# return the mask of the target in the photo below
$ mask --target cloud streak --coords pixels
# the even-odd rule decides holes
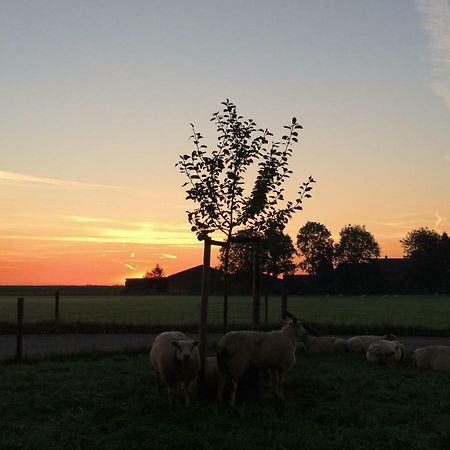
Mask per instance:
[[[0,181],[12,182],[16,183],[36,185],[44,185],[50,187],[69,188],[79,188],[84,189],[101,188],[124,189],[123,187],[90,183],[87,183],[75,181],[52,178],[42,177],[14,172],[4,171],[0,171]]]
[[[450,111],[450,6],[447,0],[416,0],[417,8],[422,17],[422,24],[430,39],[430,44],[432,67],[433,81],[431,86],[435,93],[444,100]]]

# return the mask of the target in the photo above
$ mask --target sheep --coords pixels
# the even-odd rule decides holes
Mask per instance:
[[[291,314],[287,314],[290,320],[284,321],[281,330],[267,332],[251,331],[240,331],[227,333],[219,340],[217,355],[217,363],[219,371],[219,379],[216,402],[221,403],[224,388],[227,378],[231,379],[233,389],[230,403],[233,408],[236,402],[236,394],[239,380],[248,369],[271,369],[272,379],[276,396],[280,399],[284,398],[282,386],[285,373],[295,362],[295,352],[298,336],[306,333],[300,321]]]
[[[431,345],[425,347],[416,349],[413,353],[412,360],[414,365],[420,368],[429,368],[433,370],[442,370],[450,373],[450,346],[436,345]]]
[[[336,337],[315,337],[307,335],[304,338],[304,342],[305,348],[307,353],[321,353],[342,352],[347,351],[347,344],[346,340]]]
[[[171,405],[174,390],[178,390],[182,384],[185,396],[185,406],[190,406],[190,392],[198,376],[200,365],[200,357],[198,347],[198,342],[189,338],[183,333],[179,331],[170,331],[159,334],[154,341],[149,356],[152,367],[155,372],[157,390],[159,390],[160,379],[167,384],[168,390],[168,400]]]
[[[398,362],[404,359],[405,353],[405,349],[402,343],[396,340],[379,339],[375,341],[370,344],[366,353],[366,357],[367,361],[372,362],[380,362],[385,363],[394,362]]]
[[[369,335],[365,335],[357,336],[347,339],[348,350],[353,353],[366,353],[371,343],[377,340],[383,339],[386,340],[397,340],[396,336],[392,334],[388,334],[383,336]]]

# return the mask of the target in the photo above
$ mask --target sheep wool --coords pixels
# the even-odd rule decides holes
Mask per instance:
[[[168,389],[168,395],[169,403],[172,403],[174,391],[178,391],[181,385],[185,395],[185,406],[190,406],[190,394],[193,386],[198,376],[200,365],[200,357],[198,349],[198,342],[189,338],[183,333],[179,331],[170,331],[162,333],[155,338],[149,355],[151,364],[156,376],[156,381],[157,389],[159,390],[160,381],[166,382]]]
[[[450,373],[450,346],[436,345],[432,345],[425,347],[416,349],[413,354],[412,357],[414,365],[420,368],[428,368],[434,370],[440,370],[445,371]]]
[[[282,386],[285,373],[295,362],[295,352],[298,335],[307,334],[300,321],[294,318],[285,322],[281,330],[266,332],[248,331],[230,332],[224,335],[219,342],[217,354],[217,360],[219,372],[219,382],[216,400],[220,404],[227,377],[231,380],[233,388],[230,406],[235,407],[237,387],[240,379],[246,370],[251,368],[260,369],[271,369],[276,397],[283,399],[283,391]]]

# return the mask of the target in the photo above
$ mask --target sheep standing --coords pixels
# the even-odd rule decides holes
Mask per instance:
[[[219,372],[219,381],[216,402],[221,403],[224,388],[227,378],[231,380],[233,388],[230,405],[234,408],[236,400],[236,394],[239,381],[243,374],[250,368],[261,369],[270,369],[272,373],[272,379],[276,396],[283,400],[283,383],[285,372],[295,364],[295,350],[299,334],[307,334],[301,323],[294,316],[289,315],[292,319],[285,322],[281,330],[266,332],[249,331],[229,332],[220,339],[217,354],[217,360]]]
[[[196,380],[200,369],[200,357],[198,349],[198,342],[188,338],[183,332],[176,331],[162,333],[155,338],[149,356],[152,367],[155,372],[157,389],[159,390],[160,379],[168,385],[168,395],[169,403],[172,403],[173,391],[178,390],[182,384],[185,396],[185,406],[190,406],[190,394],[192,387]]]
[[[416,349],[413,353],[412,358],[414,365],[420,368],[429,368],[433,370],[442,370],[450,373],[450,346],[436,345],[432,345],[425,347]]]
[[[347,339],[348,350],[353,353],[366,353],[371,343],[378,340],[382,339],[387,340],[397,340],[396,335],[388,334],[383,336],[371,335],[367,335],[355,336],[351,338]]]
[[[341,338],[328,336],[313,337],[313,336],[306,335],[303,340],[305,347],[306,353],[325,353],[340,352],[344,352],[348,350],[346,340]]]
[[[390,340],[380,339],[371,343],[366,353],[366,359],[371,362],[379,362],[383,363],[398,362],[404,359],[405,354],[405,350],[403,344],[396,340]]]

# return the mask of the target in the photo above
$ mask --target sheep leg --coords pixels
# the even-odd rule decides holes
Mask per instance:
[[[158,395],[160,392],[160,378],[159,371],[155,371],[156,387],[156,391]]]
[[[237,390],[238,384],[238,379],[234,379],[232,380],[233,390],[231,398],[230,405],[233,409],[235,407]]]
[[[176,384],[168,384],[168,401],[171,406],[173,402],[173,393],[174,389],[176,392]]]
[[[223,392],[225,386],[226,380],[226,375],[220,374],[219,375],[218,388],[216,398],[216,403],[220,404],[222,402]]]
[[[284,400],[283,384],[284,378],[284,373],[278,371],[278,383],[276,394],[277,392],[277,396],[280,400]]]
[[[190,382],[183,382],[183,385],[185,397],[185,407],[189,407],[191,405],[190,402],[190,394],[193,382],[192,381]]]

